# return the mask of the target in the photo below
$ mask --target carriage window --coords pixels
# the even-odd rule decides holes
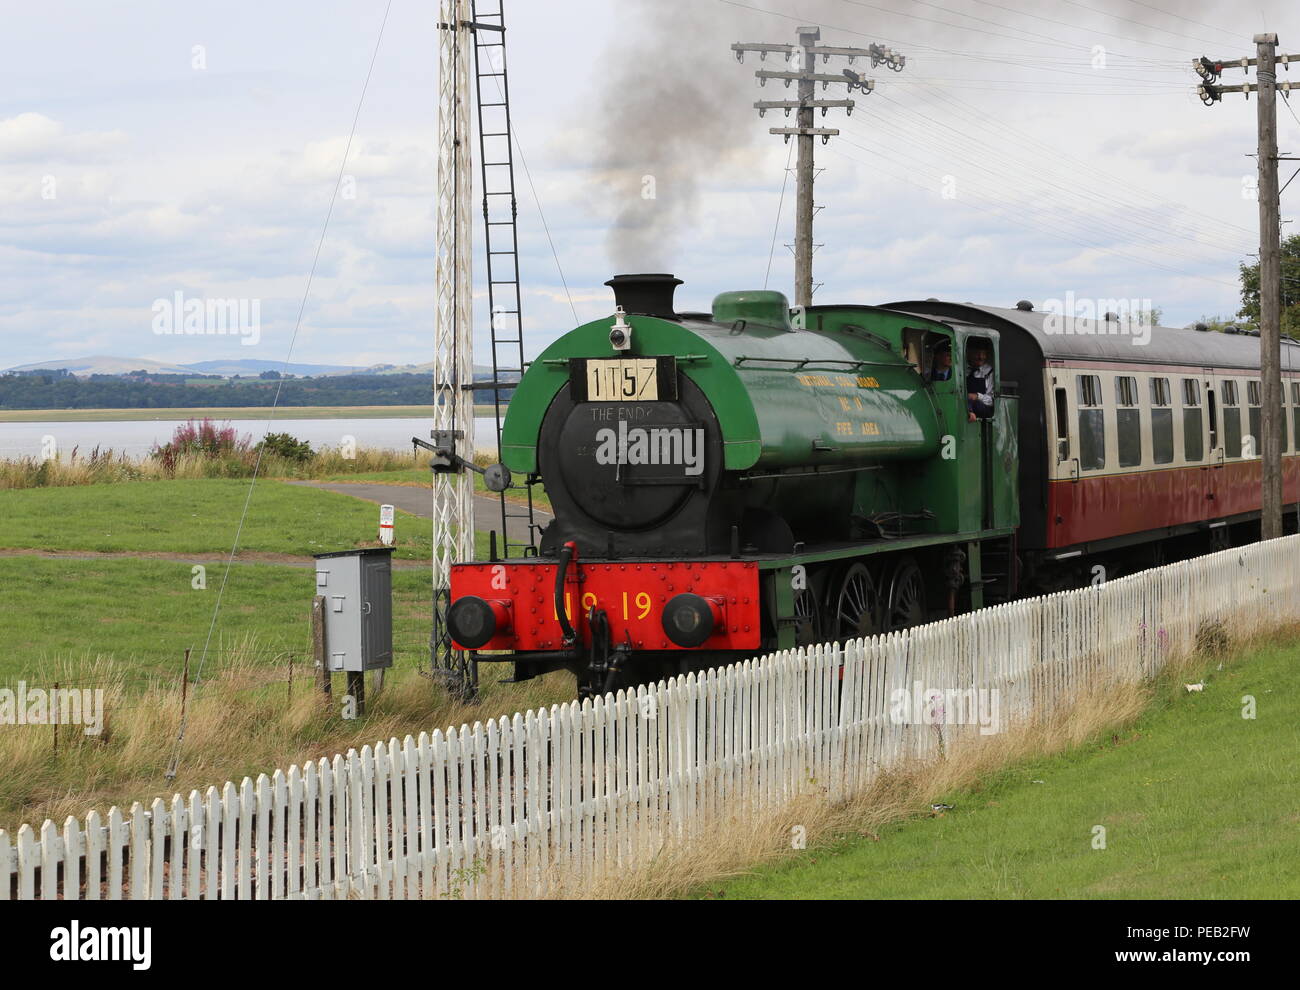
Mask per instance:
[[[1057,443],[1057,463],[1067,461],[1069,454],[1069,424],[1067,391],[1063,388],[1055,388],[1056,429]]]
[[[1222,437],[1224,452],[1224,457],[1235,458],[1243,456],[1243,436],[1238,383],[1232,380],[1226,380],[1221,384],[1222,412]],[[1212,438],[1212,448],[1214,443]]]
[[[1080,375],[1078,379],[1079,411],[1079,461],[1081,470],[1098,470],[1105,468],[1105,430],[1100,377],[1095,375]]]
[[[1281,426],[1281,437],[1280,441],[1282,453],[1286,453],[1290,448],[1290,442],[1291,424],[1286,414],[1285,409],[1288,403],[1287,391],[1285,382],[1282,382],[1279,395],[1283,409],[1280,416]]]
[[[1172,462],[1174,458],[1173,413],[1170,403],[1169,383],[1167,379],[1152,379],[1151,433],[1152,441],[1152,455],[1154,464],[1167,464]],[[1162,392],[1156,388],[1158,384],[1164,385]]]
[[[1201,461],[1204,456],[1203,421],[1200,406],[1200,383],[1196,379],[1181,379],[1183,414],[1184,457],[1188,462]]]
[[[1078,380],[1078,397],[1080,406],[1098,406],[1102,405],[1100,377],[1093,375],[1079,375]]]
[[[1117,412],[1116,414],[1119,467],[1130,467],[1140,465],[1142,461],[1141,413],[1138,407],[1138,393],[1137,378],[1129,376],[1116,376],[1115,384]]]
[[[1248,432],[1242,446],[1242,456],[1258,456],[1262,453],[1261,396],[1261,383],[1257,380],[1247,381],[1248,423]],[[1285,449],[1285,426],[1282,430],[1282,449]]]
[[[1300,450],[1300,382],[1291,382],[1292,417],[1292,450]]]
[[[1169,381],[1167,378],[1152,378],[1150,384],[1151,404],[1156,407],[1168,406],[1171,405],[1171,395]]]

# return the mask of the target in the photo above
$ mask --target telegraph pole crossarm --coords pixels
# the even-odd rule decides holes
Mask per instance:
[[[1198,87],[1197,93],[1207,105],[1220,101],[1222,94],[1227,93],[1243,93],[1247,94],[1260,91],[1259,84],[1245,84],[1223,85],[1206,83]],[[1284,98],[1289,99],[1289,93],[1293,90],[1300,90],[1300,82],[1283,81],[1274,85],[1273,89],[1283,92]]]
[[[821,109],[823,117],[830,108],[844,108],[847,114],[851,114],[856,101],[846,99],[844,100],[812,100],[804,102],[795,100],[757,101],[753,105],[759,112],[760,117],[764,116],[766,111],[772,109],[783,109],[789,116],[789,111],[800,109],[805,106]]]
[[[773,79],[785,80],[786,84],[797,81],[802,82],[807,81],[823,83],[823,90],[833,83],[842,84],[846,81],[842,74],[765,70],[756,70],[755,75],[760,81],[760,85],[766,85],[766,80]]]
[[[811,305],[814,286],[812,274],[814,205],[813,188],[816,173],[813,140],[819,136],[824,144],[840,133],[838,129],[813,127],[814,112],[819,109],[824,117],[830,109],[842,109],[850,115],[855,105],[853,99],[815,99],[816,87],[819,82],[824,92],[833,84],[845,85],[848,91],[859,90],[865,95],[874,91],[875,81],[849,68],[837,73],[816,71],[818,58],[825,64],[832,58],[846,58],[851,65],[861,58],[873,67],[883,64],[892,71],[901,71],[907,59],[884,46],[873,43],[867,48],[820,45],[820,28],[803,25],[797,29],[798,44],[736,43],[730,47],[741,63],[746,53],[757,53],[763,61],[770,54],[780,54],[788,67],[784,70],[759,69],[754,73],[762,87],[770,80],[781,80],[787,88],[797,82],[797,100],[758,101],[752,104],[762,118],[768,110],[782,110],[787,117],[794,111],[797,116],[795,127],[770,128],[769,133],[782,136],[787,144],[792,136],[797,139],[794,305],[803,307]]]
[[[788,142],[790,136],[819,136],[823,138],[823,143],[827,143],[829,137],[840,135],[839,129],[811,127],[813,128],[770,128],[768,133],[784,136]]]
[[[1215,60],[1203,56],[1192,60],[1191,65],[1204,82],[1197,90],[1197,94],[1207,106],[1219,101],[1224,93],[1244,93],[1249,99],[1249,93],[1259,91],[1259,85],[1249,83],[1225,85],[1218,82],[1223,72],[1230,69],[1241,69],[1248,73],[1251,67],[1259,66],[1259,57]],[[1274,64],[1281,64],[1284,70],[1289,71],[1289,63],[1293,61],[1300,62],[1300,54],[1281,54],[1274,57]],[[1300,89],[1300,81],[1294,84],[1289,81],[1274,83],[1288,99],[1291,89]]]

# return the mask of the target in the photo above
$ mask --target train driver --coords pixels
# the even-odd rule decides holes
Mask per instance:
[[[994,388],[993,383],[993,369],[990,363],[990,348],[985,342],[973,341],[969,346],[967,354],[969,371],[966,381],[968,404],[968,421],[973,422],[991,417],[993,413]]]
[[[930,379],[935,382],[952,380],[952,359],[951,344],[945,341],[939,344],[935,350],[933,358]]]

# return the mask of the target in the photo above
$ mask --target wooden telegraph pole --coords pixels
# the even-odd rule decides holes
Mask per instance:
[[[802,70],[798,84],[798,97],[801,108],[797,111],[796,216],[795,249],[795,305],[811,306],[812,289],[813,218],[814,212],[813,187],[815,179],[813,109],[809,102],[815,96],[815,81],[816,55],[809,50],[820,38],[820,30],[814,27],[800,27],[798,33],[799,43],[803,48]]]
[[[730,47],[741,62],[746,52],[757,52],[763,60],[771,53],[781,54],[792,67],[798,56],[798,71],[780,71],[758,70],[755,74],[763,86],[770,80],[782,80],[787,87],[797,81],[797,100],[758,101],[753,104],[762,117],[768,109],[781,109],[788,115],[795,110],[797,128],[770,128],[771,134],[797,138],[795,260],[795,284],[794,305],[801,307],[811,306],[813,292],[812,257],[816,247],[813,240],[813,218],[815,211],[813,190],[816,172],[814,158],[814,137],[821,137],[824,144],[840,133],[838,129],[814,127],[814,111],[820,109],[823,115],[831,108],[840,108],[851,114],[854,100],[816,99],[816,86],[820,82],[824,89],[831,84],[845,84],[850,92],[857,88],[865,95],[874,90],[875,82],[848,68],[837,73],[816,73],[818,55],[825,62],[833,56],[847,58],[851,65],[858,58],[868,59],[873,68],[882,63],[894,71],[902,71],[906,58],[877,43],[865,49],[820,45],[820,29],[813,26],[802,26],[797,29],[798,44],[736,43]]]
[[[1260,329],[1262,396],[1260,452],[1261,456],[1261,539],[1272,539],[1282,536],[1282,419],[1283,415],[1280,350],[1281,274],[1276,101],[1277,86],[1276,73],[1278,36],[1272,33],[1255,34],[1256,58],[1214,61],[1202,57],[1192,63],[1204,81],[1197,93],[1207,106],[1220,101],[1224,92],[1257,93],[1258,167]],[[1216,83],[1224,68],[1241,68],[1248,72],[1251,66],[1257,67],[1257,83],[1225,86]],[[1286,67],[1295,56],[1282,55],[1280,60]],[[1281,87],[1288,95],[1292,85],[1286,81]]]

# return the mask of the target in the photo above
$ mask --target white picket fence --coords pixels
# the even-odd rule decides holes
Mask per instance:
[[[918,724],[897,719],[897,700],[920,689],[997,691],[1001,728],[1046,716],[1084,687],[1143,679],[1192,646],[1205,623],[1222,623],[1228,632],[1292,621],[1300,614],[1295,562],[1300,537],[1292,536],[1163,567],[1087,589],[1029,599],[850,645],[790,651],[601,698],[378,745],[244,782],[121,810],[0,834],[0,899],[526,897],[581,890],[612,875],[646,865],[668,842],[687,843],[710,828],[777,811],[808,793],[839,802],[860,793],[883,770],[930,759],[982,731],[976,724]]]

